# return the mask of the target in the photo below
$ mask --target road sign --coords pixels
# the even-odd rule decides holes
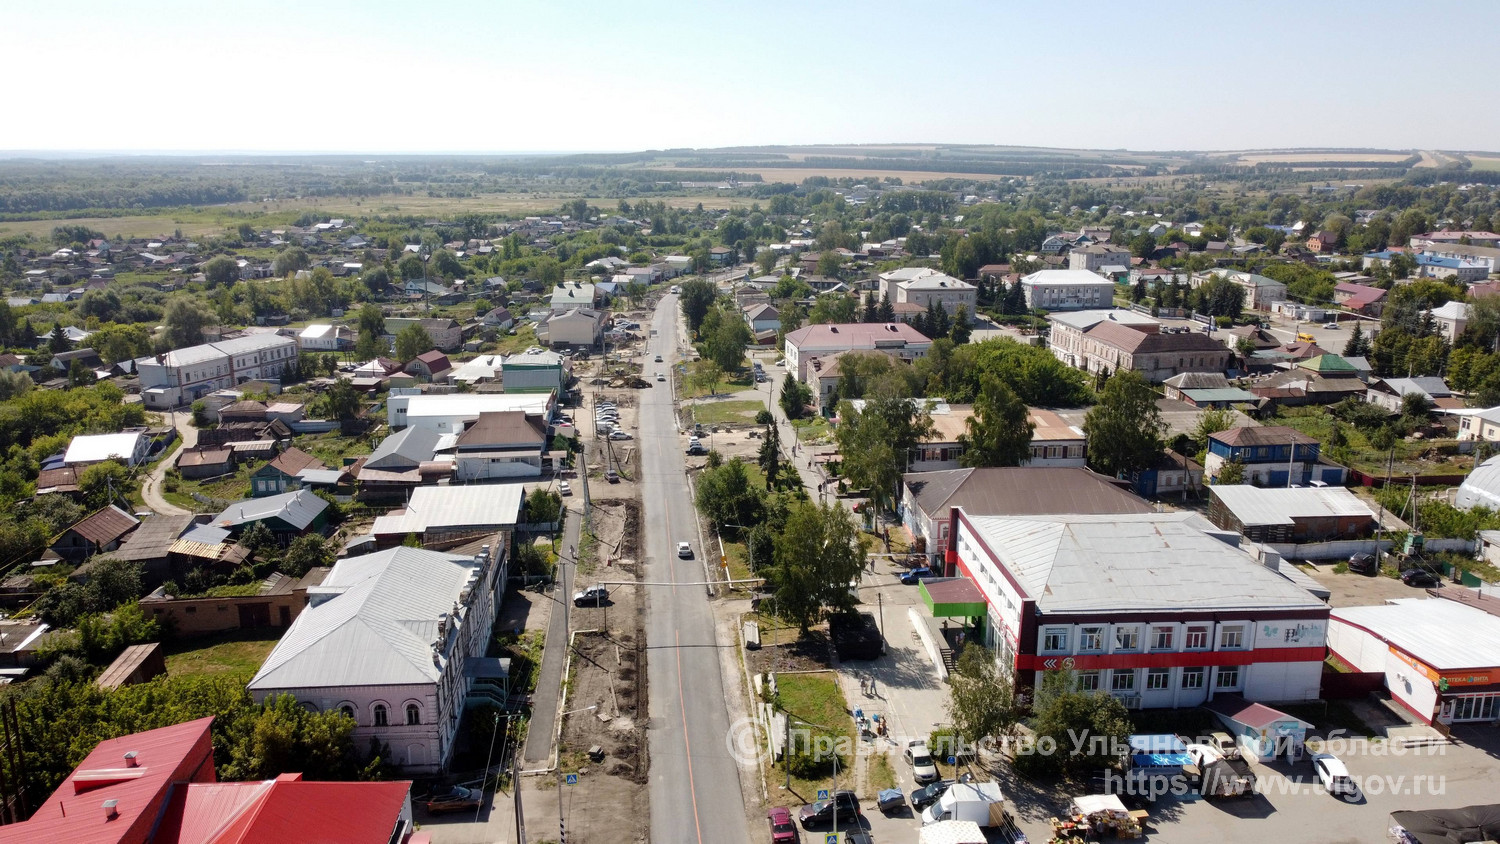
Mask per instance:
[[[575,773],[571,773],[566,775],[565,780],[568,785],[573,785],[577,784],[578,780],[578,775]]]
[[[947,757],[947,764],[951,766],[956,765],[956,757],[951,755]]]
[[[825,844],[839,844],[839,837],[837,833],[829,832],[831,833],[825,833]]]
[[[829,798],[829,791],[826,789],[820,789],[817,793],[817,800],[825,800]]]

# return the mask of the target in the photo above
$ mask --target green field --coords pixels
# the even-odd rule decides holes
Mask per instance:
[[[167,672],[173,676],[196,674],[238,674],[253,675],[273,649],[280,636],[281,630],[251,630],[170,642],[165,645]]]
[[[691,418],[703,424],[744,424],[752,422],[759,411],[766,409],[764,403],[752,400],[730,400],[705,404],[693,405]]]

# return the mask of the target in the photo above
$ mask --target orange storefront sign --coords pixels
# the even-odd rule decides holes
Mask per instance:
[[[1445,687],[1454,686],[1485,685],[1491,683],[1491,673],[1487,671],[1475,672],[1439,672],[1422,662],[1392,646],[1388,646],[1390,653],[1436,684],[1440,684]]]

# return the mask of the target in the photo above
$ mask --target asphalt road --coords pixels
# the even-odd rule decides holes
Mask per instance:
[[[700,585],[646,586],[648,665],[651,841],[663,842],[749,842],[738,767],[726,748],[728,720],[712,616],[705,587]],[[652,381],[652,388],[641,391],[639,424],[647,583],[699,583],[704,580],[703,555],[685,475],[683,446],[675,423],[673,394],[666,383]],[[646,371],[653,371],[655,354],[664,356],[660,369],[667,372],[676,363],[681,326],[677,295],[664,296],[650,324],[658,336],[648,338]],[[679,560],[675,548],[679,541],[691,542],[694,558]]]

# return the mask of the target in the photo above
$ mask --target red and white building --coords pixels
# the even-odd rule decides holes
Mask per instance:
[[[1252,701],[1304,701],[1318,698],[1330,608],[1305,589],[1239,546],[1239,536],[1224,532],[1193,512],[1044,516],[971,516],[959,507],[953,511],[947,554],[949,572],[972,580],[985,600],[982,637],[1020,687],[1035,687],[1045,670],[1072,669],[1082,689],[1109,692],[1131,708],[1195,707],[1219,694],[1239,694]]]

